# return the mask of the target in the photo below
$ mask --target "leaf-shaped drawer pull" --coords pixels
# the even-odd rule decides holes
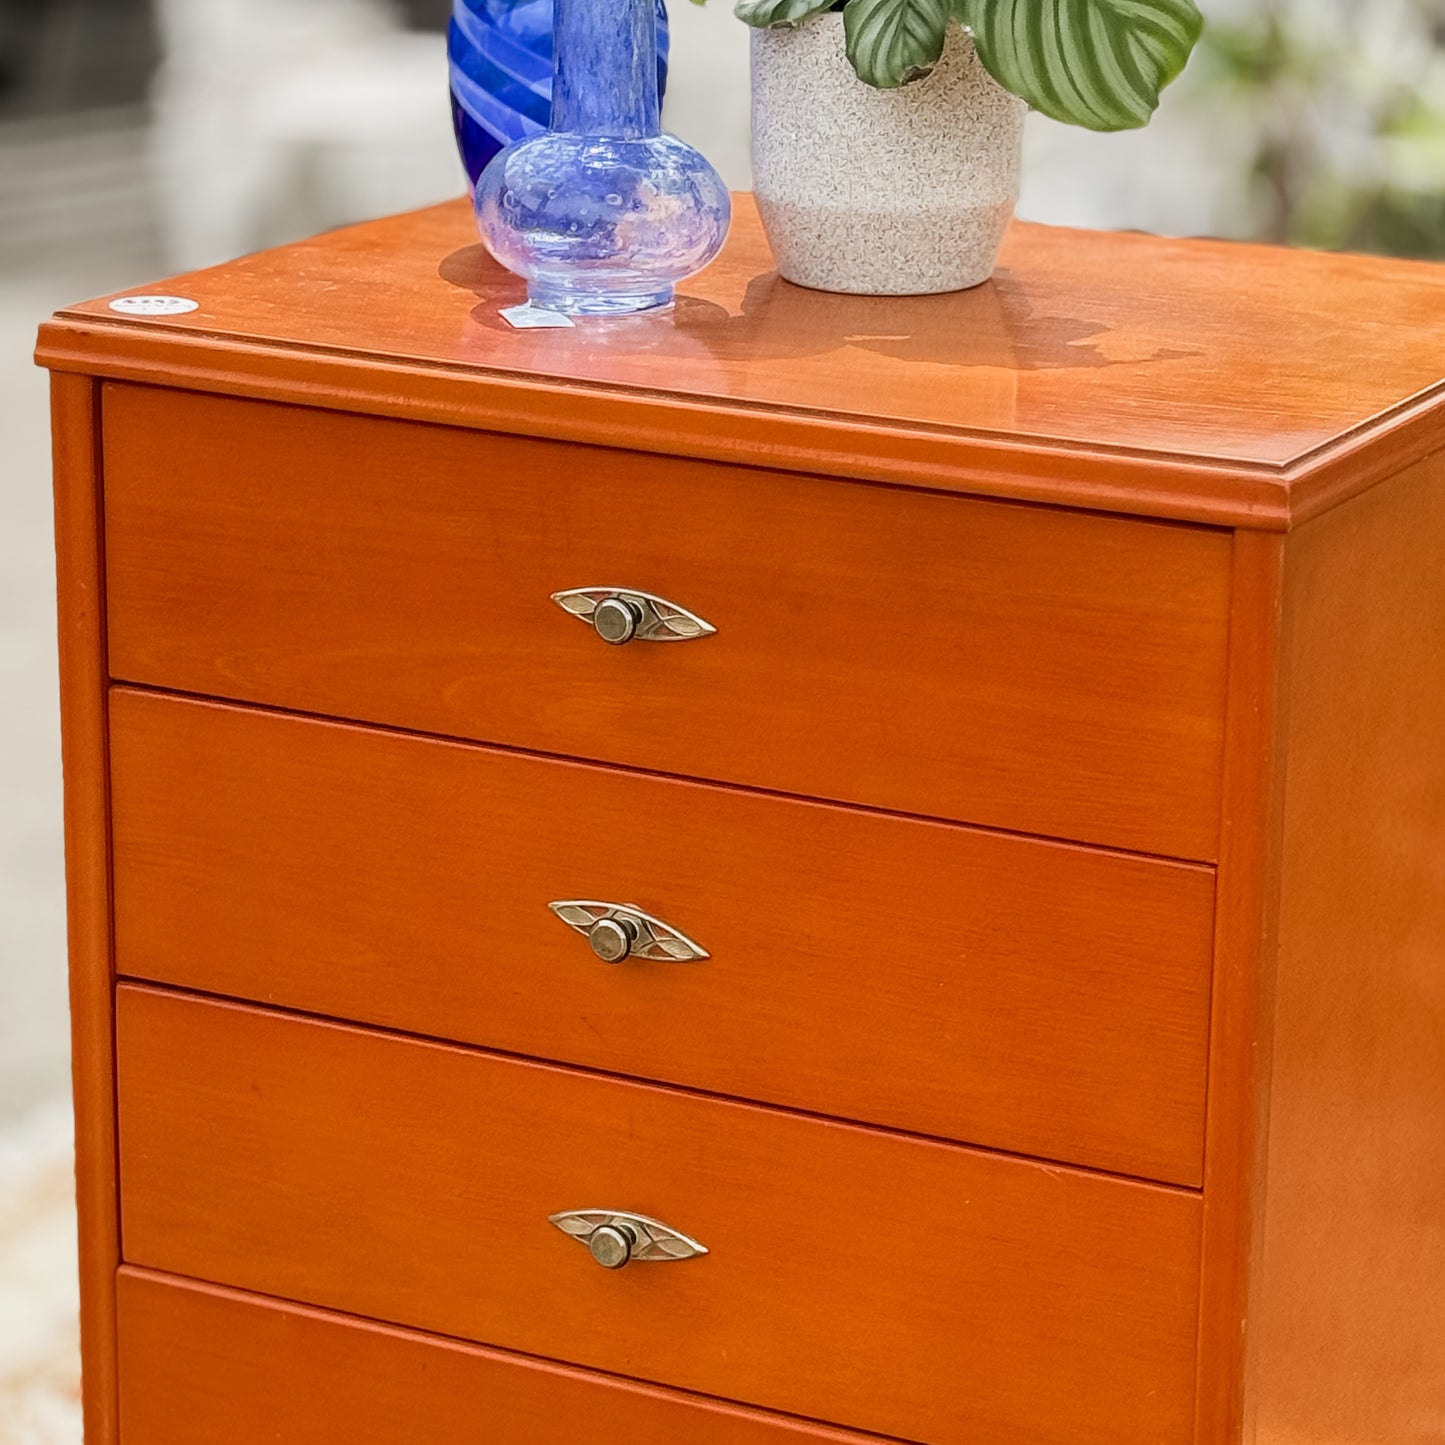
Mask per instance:
[[[633,906],[593,900],[552,901],[548,906],[559,919],[587,939],[597,957],[608,963],[620,962],[630,957],[663,962],[694,962],[710,957],[705,949],[670,925]]]
[[[682,641],[713,635],[717,629],[699,616],[666,599],[638,590],[613,587],[568,589],[552,594],[552,600],[566,611],[590,625],[604,641],[616,645],[634,641]]]
[[[630,1262],[675,1262],[707,1254],[707,1249],[697,1241],[654,1219],[624,1211],[600,1210],[562,1211],[549,1217],[551,1223],[586,1246],[597,1263],[608,1269],[620,1269]]]

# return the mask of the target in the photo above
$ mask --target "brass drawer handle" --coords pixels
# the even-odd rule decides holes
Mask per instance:
[[[560,1212],[549,1217],[551,1223],[586,1246],[597,1263],[608,1269],[620,1269],[630,1262],[673,1262],[707,1254],[708,1250],[695,1240],[654,1219],[624,1211],[585,1210]]]
[[[653,961],[690,962],[708,959],[708,952],[677,929],[633,906],[592,900],[565,900],[548,903],[550,910],[574,931],[586,937],[596,956],[607,963],[620,962],[630,957]]]
[[[588,623],[607,643],[619,645],[632,641],[681,641],[712,635],[717,629],[700,617],[668,600],[642,591],[620,588],[580,588],[553,593],[552,600],[569,613]]]

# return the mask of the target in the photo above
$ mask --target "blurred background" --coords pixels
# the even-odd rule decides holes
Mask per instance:
[[[30,365],[35,325],[56,307],[336,225],[461,194],[463,180],[450,137],[443,34],[448,0],[0,0],[0,1445],[80,1445],[76,1383],[60,789],[45,377]],[[1035,221],[1445,257],[1445,0],[1200,0],[1209,22],[1205,41],[1148,131],[1104,138],[1030,119],[1022,214]],[[702,8],[672,0],[673,54],[666,123],[709,155],[735,187],[747,186],[747,32],[721,0]]]

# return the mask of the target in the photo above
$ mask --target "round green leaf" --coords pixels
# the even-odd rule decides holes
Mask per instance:
[[[737,0],[734,11],[735,15],[750,26],[765,28],[776,26],[795,26],[812,15],[829,8],[834,0]]]
[[[1103,132],[1145,126],[1157,107],[1161,90],[1180,73],[1202,29],[1203,19],[1192,0],[956,0],[960,14],[973,32],[981,61],[1000,84],[1052,118]]]
[[[859,77],[868,84],[884,89],[897,87],[931,69],[939,61],[951,12],[948,0],[850,0],[843,11],[848,57]]]

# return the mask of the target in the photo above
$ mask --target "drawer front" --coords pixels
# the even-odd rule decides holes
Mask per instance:
[[[931,1445],[1158,1445],[1189,1440],[1197,1299],[1199,1196],[449,1047],[123,986],[117,1006],[122,1226],[128,1262]],[[700,1240],[707,1255],[610,1271],[547,1220],[555,1211],[632,1210]]]
[[[104,403],[109,660],[118,679],[1183,858],[1212,859],[1217,839],[1230,552],[1225,532],[910,492],[250,402],[108,385]],[[709,637],[613,646],[550,599],[561,590],[628,587],[669,599],[717,628]]]
[[[126,1268],[118,1280],[122,1439],[144,1445],[470,1445],[836,1445],[878,1445],[878,1439],[530,1359]]]
[[[1211,870],[430,740],[119,690],[111,698],[116,959],[123,974],[1173,1182],[1198,1185],[1201,1174],[1213,894]],[[547,905],[576,898],[634,904],[695,940],[709,957],[683,964],[636,957],[605,964]]]

